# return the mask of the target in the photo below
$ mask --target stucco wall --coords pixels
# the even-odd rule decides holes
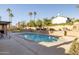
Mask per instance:
[[[53,19],[52,20],[52,24],[57,24],[66,23],[67,19],[66,17],[57,17]]]
[[[73,29],[73,26],[69,25],[63,25],[65,26],[61,25],[57,25],[59,26],[50,26],[47,28],[54,28],[55,30],[64,29],[62,28],[67,28],[71,30]]]

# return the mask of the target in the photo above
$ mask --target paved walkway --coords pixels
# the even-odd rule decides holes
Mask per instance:
[[[38,42],[34,42],[26,40],[23,39],[17,36],[15,35],[17,34],[11,34],[10,33],[11,37],[9,40],[8,38],[4,39],[5,38],[1,39],[0,40],[0,55],[64,55],[65,53],[65,49],[60,47],[61,48],[57,48],[60,46],[59,45],[55,45],[55,46],[48,47],[38,44]],[[66,44],[68,43],[64,43],[60,45]]]

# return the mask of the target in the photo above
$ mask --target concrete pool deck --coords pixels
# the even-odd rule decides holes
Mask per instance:
[[[44,43],[46,44],[42,43],[44,44],[39,44],[43,42],[37,43],[39,42],[34,42],[22,39],[23,38],[18,37],[15,33],[11,33],[10,36],[11,36],[10,40],[9,38],[4,39],[6,38],[0,39],[0,55],[65,55],[65,53],[66,55],[65,50],[66,52],[65,47],[66,49],[70,47],[67,47],[71,45],[70,44],[71,41],[64,42],[56,45],[52,45],[57,43]],[[49,46],[46,45],[48,44]],[[67,38],[67,37],[66,36],[66,38]]]

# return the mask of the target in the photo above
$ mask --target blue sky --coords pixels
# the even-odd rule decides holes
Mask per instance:
[[[45,18],[49,18],[53,16],[57,16],[57,13],[62,12],[62,15],[65,16],[71,17],[74,18],[72,17],[79,18],[79,9],[76,8],[76,5],[73,5],[69,4],[71,5],[67,5],[63,4],[65,5],[61,4],[0,4],[0,15],[2,18],[2,20],[4,20],[8,21],[8,14],[6,10],[8,8],[12,9],[13,15],[14,13],[13,22],[12,20],[13,24],[15,24],[19,21],[26,21],[26,22],[30,20],[29,15],[28,17],[28,12],[32,12],[36,11],[37,13],[36,19]]]

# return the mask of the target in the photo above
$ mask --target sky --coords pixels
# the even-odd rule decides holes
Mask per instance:
[[[49,18],[54,17],[52,16],[57,16],[58,12],[59,13],[61,14],[59,15],[66,16],[73,18],[79,18],[79,9],[75,7],[77,6],[76,5],[70,4],[0,4],[0,16],[2,17],[1,20],[5,21],[9,21],[8,18],[8,11],[7,13],[6,9],[9,8],[11,9],[14,16],[12,20],[12,24],[14,24],[14,25],[19,21],[24,21],[28,22],[30,19],[29,15],[27,14],[30,12],[35,12],[33,11],[37,12],[37,14],[36,19]]]

